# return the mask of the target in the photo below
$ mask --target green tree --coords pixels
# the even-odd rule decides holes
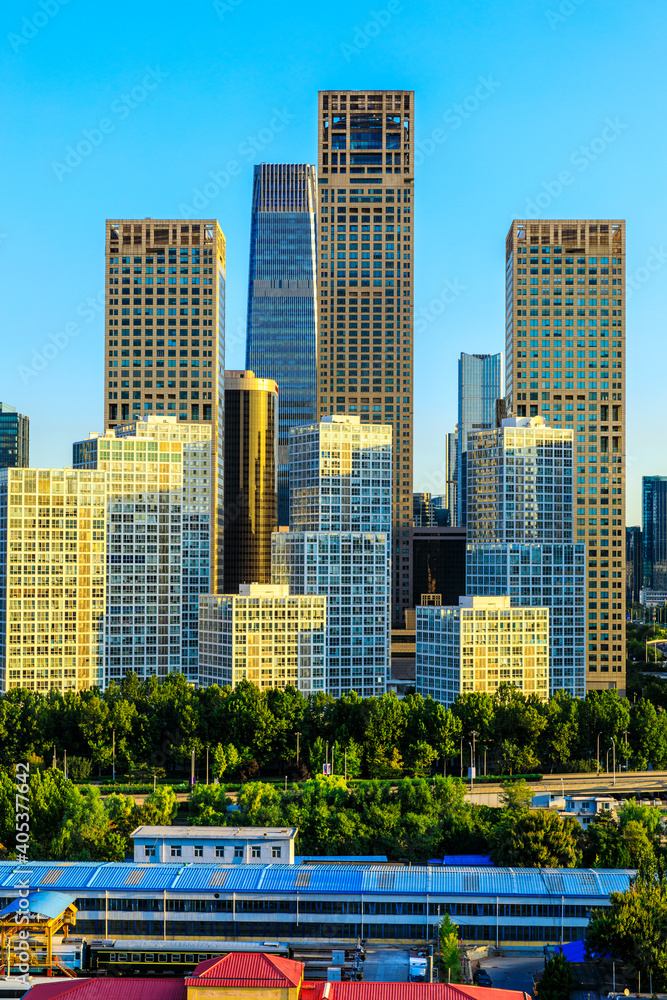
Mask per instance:
[[[445,979],[452,982],[461,982],[462,978],[460,963],[458,932],[458,927],[451,919],[449,915],[445,914],[440,921],[439,926],[440,964]]]
[[[533,791],[531,787],[525,779],[519,779],[514,781],[507,781],[502,784],[502,791],[500,794],[500,800],[503,807],[512,810],[516,810],[527,807],[531,804],[533,796]]]
[[[623,893],[610,893],[610,907],[592,911],[586,935],[587,951],[594,955],[611,955],[626,962],[632,973],[640,972],[645,983],[649,983],[649,972],[653,977],[653,987],[656,992],[667,991],[667,882],[664,871],[653,862],[643,865],[627,891]]]
[[[490,841],[492,858],[495,864],[502,866],[537,867],[576,867],[581,864],[580,828],[574,819],[563,819],[555,812],[545,809],[510,811],[492,831]]]
[[[138,822],[147,825],[171,825],[178,812],[178,803],[176,794],[170,786],[164,785],[158,787],[155,791],[146,796],[143,805],[139,808]]]
[[[540,978],[537,992],[540,1000],[569,1000],[569,996],[575,985],[574,975],[570,964],[562,953],[556,953],[553,958],[548,961]]]

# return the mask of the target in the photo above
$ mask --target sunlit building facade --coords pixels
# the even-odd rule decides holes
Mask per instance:
[[[496,419],[496,400],[501,396],[502,362],[502,355],[476,354],[461,353],[458,364],[458,390],[457,459],[456,463],[457,481],[457,524],[464,527],[467,522],[467,458],[468,436],[473,431],[494,428]]]
[[[0,402],[0,469],[13,467],[24,468],[29,467],[29,428],[30,422],[28,417],[18,412],[16,408],[6,403]]]
[[[83,690],[103,684],[103,626],[105,607],[107,478],[104,472],[45,469],[0,469],[0,693],[21,687],[38,692]]]

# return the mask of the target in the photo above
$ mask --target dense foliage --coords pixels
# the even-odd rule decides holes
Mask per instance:
[[[451,709],[415,694],[399,701],[394,695],[363,699],[353,694],[336,700],[322,693],[308,698],[294,689],[261,691],[247,682],[234,689],[194,688],[180,676],[140,681],[133,675],[102,693],[96,690],[64,694],[13,690],[0,699],[0,767],[7,769],[34,756],[50,763],[55,750],[60,761],[65,749],[79,777],[110,773],[114,744],[117,776],[148,775],[187,767],[194,749],[199,773],[203,777],[207,749],[211,775],[246,779],[273,772],[299,778],[321,772],[324,759],[333,757],[335,773],[342,773],[346,762],[348,777],[392,778],[459,772],[470,763],[472,733],[479,766],[485,758],[489,773],[500,774],[594,769],[599,735],[601,763],[615,740],[617,765],[667,767],[667,714],[658,700],[638,697],[635,703],[619,698],[616,691],[591,692],[581,701],[560,693],[544,703],[507,685],[494,694],[474,693],[460,696]]]

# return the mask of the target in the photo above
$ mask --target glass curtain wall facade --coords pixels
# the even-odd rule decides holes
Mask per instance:
[[[27,468],[29,464],[29,418],[17,412],[15,408],[5,403],[0,402],[0,468]]]
[[[462,353],[458,363],[458,433],[457,450],[457,524],[463,526],[467,523],[467,439],[470,432],[493,428],[496,423],[496,401],[501,395],[502,354],[472,354]]]
[[[311,424],[317,417],[316,168],[307,164],[263,164],[255,165],[251,225],[246,354],[246,368],[261,378],[272,379],[277,383],[280,396],[278,422],[278,524],[286,526],[289,518],[289,432],[291,427]]]
[[[450,526],[458,526],[458,428],[453,432],[447,433],[445,439],[445,505],[448,511]]]
[[[644,476],[642,480],[642,498],[643,580],[641,587],[659,591],[667,591],[667,477],[657,476]]]
[[[506,396],[508,409],[518,417],[541,415],[556,427],[571,428],[575,436],[575,498],[576,538],[587,547],[587,690],[625,689],[625,399],[625,221],[617,219],[562,220],[514,220],[506,239]]]
[[[271,584],[271,534],[277,527],[277,503],[276,480],[277,438],[279,404],[277,386],[273,380],[256,378],[252,371],[226,371],[225,376],[225,537],[224,576],[225,591],[229,594],[238,594],[240,584]]]

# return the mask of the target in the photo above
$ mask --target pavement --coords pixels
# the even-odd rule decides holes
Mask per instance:
[[[409,964],[409,950],[390,947],[367,947],[366,961],[363,965],[364,981],[373,982],[399,982],[404,983],[408,982]]]
[[[501,957],[491,957],[484,959],[480,959],[480,966],[489,974],[494,988],[525,992],[530,996],[534,996],[533,979],[533,973],[542,970],[544,966],[544,955],[542,949],[526,953]],[[477,963],[475,961],[472,968],[476,968]]]

